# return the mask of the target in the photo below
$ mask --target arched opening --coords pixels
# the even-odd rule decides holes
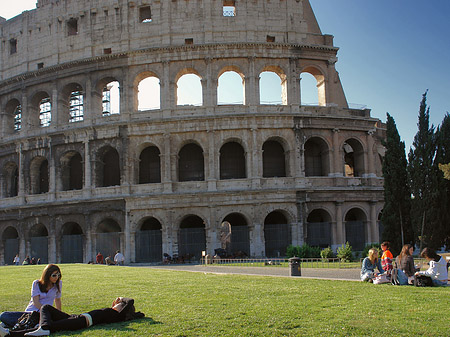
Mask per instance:
[[[291,235],[289,226],[286,218],[282,212],[278,211],[274,211],[269,214],[265,219],[264,224],[264,229],[265,249],[267,257],[275,257],[286,256],[286,248],[290,245],[291,241]]]
[[[36,260],[40,259],[42,263],[48,263],[48,231],[46,227],[42,224],[37,224],[32,227],[30,231],[31,243],[31,258],[36,258]]]
[[[366,222],[366,217],[365,213],[361,210],[356,208],[353,208],[346,214],[345,219],[345,226],[346,240],[352,247],[354,251],[361,251],[365,248],[366,228],[365,230]]]
[[[204,181],[204,160],[203,151],[201,147],[195,144],[191,143],[184,146],[179,152],[178,156],[179,160],[178,165],[178,174],[180,182],[187,181]]]
[[[231,225],[231,230],[230,247],[227,246],[227,254],[233,258],[242,258],[250,256],[250,247],[249,230],[247,222],[243,215],[236,213],[231,213],[224,218],[223,222],[228,221]]]
[[[305,167],[305,176],[309,177],[316,176],[327,176],[329,172],[329,151],[327,143],[322,139],[317,137],[313,137],[308,140],[304,145]]]
[[[267,178],[272,177],[286,177],[286,163],[285,152],[283,146],[277,141],[273,140],[269,140],[264,143],[262,148],[263,152],[263,177]]]
[[[244,150],[240,144],[236,142],[228,142],[221,147],[220,152],[220,179],[238,179],[245,178],[246,174],[245,155]]]
[[[120,185],[120,159],[117,150],[113,148],[108,146],[99,151],[100,162],[98,164],[98,168],[97,170],[99,186],[101,187],[116,186]]]
[[[67,86],[65,90],[69,93],[68,96],[69,121],[70,123],[84,121],[84,93],[83,88],[78,84],[74,83]]]
[[[160,153],[159,149],[155,146],[149,146],[144,149],[141,153],[139,159],[139,184],[156,183],[161,183],[161,174]]]
[[[272,71],[263,71],[260,75],[260,104],[267,105],[287,105],[286,84],[286,76],[283,74],[278,74]]]
[[[326,106],[325,83],[325,77],[317,68],[313,67],[305,68],[301,74],[301,105],[311,105]]]
[[[200,217],[194,215],[190,215],[185,218],[181,221],[179,232],[178,241],[178,247],[179,257],[183,260],[199,260],[202,255],[202,251],[206,251],[206,240],[205,225],[203,221]]]
[[[31,193],[36,194],[47,193],[49,190],[49,177],[48,162],[45,157],[38,156],[33,159],[30,165],[30,169]]]
[[[42,127],[46,127],[50,126],[52,117],[51,119],[52,107],[51,100],[49,96],[42,98],[39,102],[39,114],[40,126]]]
[[[308,215],[307,222],[307,236],[306,241],[308,245],[322,248],[331,247],[332,240],[331,231],[331,217],[327,211],[319,209],[315,209]]]
[[[176,83],[176,105],[180,105],[203,106],[203,99],[201,79],[198,75],[192,73],[188,73],[181,76]]]
[[[62,187],[63,191],[72,190],[79,190],[83,188],[83,164],[81,155],[75,151],[71,151],[64,156],[61,160],[62,180]]]
[[[344,171],[346,177],[361,177],[364,172],[364,150],[361,144],[358,140],[354,139],[349,139],[343,144],[344,162]]]
[[[7,114],[13,117],[13,124],[10,129],[8,125],[8,132],[10,132],[9,130],[12,130],[16,132],[21,130],[22,124],[22,106],[18,100],[16,99],[12,99],[6,104],[6,108],[5,109]]]
[[[154,76],[149,76],[140,81],[138,85],[138,109],[139,111],[160,109],[161,102],[160,99],[160,79]]]
[[[83,263],[83,233],[82,229],[79,224],[73,222],[69,222],[64,224],[62,228],[61,254],[61,263]]]
[[[217,105],[240,105],[244,104],[245,94],[244,80],[244,76],[235,71],[226,71],[220,75],[218,80],[217,95]]]
[[[104,86],[102,90],[102,116],[108,116],[116,114],[120,114],[120,83],[115,80],[111,81]]]
[[[162,226],[160,222],[154,217],[149,218],[145,219],[140,227],[140,230],[136,232],[136,262],[158,262],[162,261]]]
[[[12,265],[13,263],[14,258],[18,253],[19,255],[19,238],[17,230],[14,227],[10,226],[4,230],[2,237],[4,250],[4,260],[5,264]]]
[[[18,196],[18,185],[19,171],[17,166],[15,162],[10,162],[5,165],[5,166],[3,170],[4,180],[4,189],[3,193],[6,198]]]
[[[109,257],[113,260],[117,250],[121,250],[121,228],[119,224],[114,220],[109,218],[105,219],[98,225],[96,237],[96,252],[100,252],[104,257]]]

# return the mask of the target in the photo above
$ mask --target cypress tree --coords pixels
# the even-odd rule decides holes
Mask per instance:
[[[409,179],[412,196],[412,207],[411,216],[414,230],[416,235],[419,239],[421,250],[424,245],[433,245],[431,236],[434,224],[432,223],[433,201],[433,189],[435,186],[433,175],[433,161],[436,152],[434,126],[429,127],[429,108],[426,103],[427,95],[427,91],[423,94],[420,106],[418,120],[418,129],[408,156],[409,161],[408,166]]]
[[[434,221],[440,225],[437,227],[433,236],[436,246],[442,246],[444,243],[448,248],[450,244],[450,175],[447,180],[444,171],[439,170],[444,163],[450,163],[450,115],[447,113],[444,117],[440,127],[436,131],[436,154],[434,162],[434,167],[436,174],[436,188],[434,198],[434,204],[436,212],[433,213]]]
[[[382,167],[384,180],[384,197],[385,203],[382,215],[383,230],[382,237],[383,241],[390,241],[392,250],[399,253],[404,243],[413,243],[414,237],[410,217],[410,209],[411,195],[408,183],[407,164],[405,148],[405,144],[400,138],[394,119],[387,112],[386,133],[386,139],[383,143],[386,149]]]

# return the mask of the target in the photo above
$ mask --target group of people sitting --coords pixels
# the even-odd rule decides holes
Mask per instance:
[[[394,261],[392,253],[390,251],[390,242],[382,242],[381,247],[383,253],[380,259],[377,247],[369,250],[368,255],[363,261],[360,275],[361,281],[372,282],[381,275],[386,275],[388,279],[395,280],[394,284],[402,285],[413,284],[415,280],[419,277],[429,278],[431,283],[435,286],[443,286],[447,285],[448,275],[447,261],[430,248],[423,249],[420,255],[422,258],[426,259],[429,265],[429,269],[422,271],[415,266],[413,257],[414,247],[409,244],[403,246],[401,252]],[[376,273],[375,269],[379,270]]]
[[[62,277],[60,268],[54,264],[49,264],[45,268],[39,280],[35,280],[32,285],[30,301],[24,312],[18,312],[8,311],[0,314],[0,337],[9,336],[13,337],[26,336],[46,336],[54,332],[68,330],[77,330],[87,328],[93,325],[120,322],[142,317],[145,315],[135,311],[134,300],[130,298],[119,297],[115,299],[110,307],[91,311],[77,315],[71,315],[61,311],[62,283],[61,279]]]

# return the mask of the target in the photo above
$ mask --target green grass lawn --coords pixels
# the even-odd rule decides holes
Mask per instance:
[[[419,288],[408,286],[401,287],[346,281],[334,281],[293,278],[229,275],[158,270],[148,268],[60,264],[63,276],[63,310],[70,313],[80,313],[109,306],[116,296],[134,297],[136,309],[145,313],[147,318],[129,322],[95,326],[81,331],[53,334],[56,336],[280,336],[448,336],[450,329],[448,313],[450,306],[450,288]],[[39,278],[44,266],[0,267],[0,311],[23,310],[30,298],[30,287],[33,280]]]

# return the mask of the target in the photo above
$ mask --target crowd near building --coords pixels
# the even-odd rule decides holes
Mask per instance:
[[[322,34],[308,0],[134,0],[38,0],[36,9],[27,11],[9,20],[0,20],[0,264],[11,264],[16,255],[39,257],[43,263],[90,262],[100,251],[105,257],[121,250],[127,263],[161,261],[164,253],[197,260],[203,251],[211,255],[220,245],[220,226],[225,220],[231,224],[231,245],[227,248],[229,255],[264,257],[284,256],[288,245],[308,245],[336,248],[347,241],[358,251],[367,244],[379,241],[379,220],[383,205],[383,185],[381,166],[385,126],[365,108],[349,108],[336,67],[338,48],[333,45],[333,36]],[[227,86],[243,93],[238,101],[221,101]],[[305,90],[313,90],[318,98],[314,105],[305,104],[301,97]],[[280,93],[279,101],[269,101],[265,81],[270,81],[270,89]],[[315,80],[311,88],[305,88],[301,81],[307,75]],[[195,103],[185,103],[184,98],[199,97]]]

